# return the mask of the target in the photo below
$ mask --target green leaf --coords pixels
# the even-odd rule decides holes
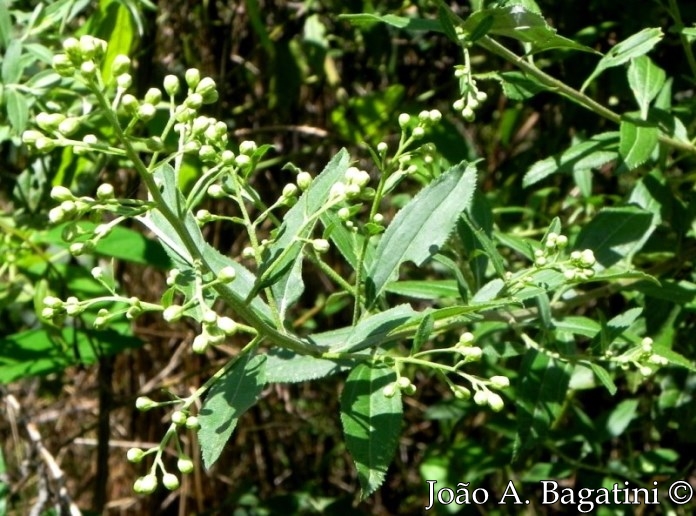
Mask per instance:
[[[266,383],[296,383],[328,377],[355,367],[356,361],[352,359],[338,359],[332,360],[317,358],[307,355],[301,355],[286,349],[274,348],[267,353],[266,372]],[[329,342],[336,346],[340,342],[333,339],[329,341],[320,339],[316,340],[325,346]],[[350,328],[343,328],[336,333],[346,338],[349,334]]]
[[[361,486],[363,499],[370,495],[383,483],[386,472],[395,452],[401,430],[402,412],[402,404],[399,388],[391,398],[384,396],[383,389],[396,380],[396,375],[392,368],[360,364],[348,376],[344,390],[341,396],[341,418],[347,447],[356,465]]]
[[[367,306],[372,307],[387,284],[398,271],[400,265],[409,260],[420,266],[429,258],[435,254],[448,238],[461,212],[466,209],[471,201],[476,181],[476,170],[472,164],[462,163],[451,168],[421,191],[403,208],[397,214],[383,235],[376,252],[380,259],[375,261],[368,276],[366,288],[367,294]]]
[[[266,357],[262,355],[253,356],[249,353],[237,359],[233,366],[218,378],[211,388],[204,402],[199,414],[200,427],[198,434],[204,465],[208,469],[217,461],[234,430],[240,417],[250,408],[256,404],[266,382],[265,375],[265,367]]]
[[[413,339],[413,344],[411,354],[418,353],[423,346],[429,339],[434,327],[434,318],[432,313],[428,313],[422,318],[415,335]]]
[[[489,237],[490,229],[487,232],[486,229],[481,227],[476,227],[473,221],[468,216],[464,215],[460,219],[461,222],[467,226],[471,233],[478,242],[485,255],[491,262],[495,271],[500,277],[504,277],[507,271],[505,263],[492,238]]]
[[[575,243],[575,249],[592,249],[597,260],[603,267],[607,268],[623,260],[628,264],[632,259],[633,255],[641,249],[647,239],[653,231],[653,215],[642,208],[632,207],[606,208],[602,209],[581,231]]]
[[[24,67],[22,61],[22,39],[14,39],[11,40],[3,57],[1,73],[2,83],[6,85],[18,83],[21,79]]]
[[[102,8],[104,18],[100,25],[99,35],[108,42],[107,51],[103,59],[102,68],[102,73],[105,83],[108,84],[112,79],[112,65],[115,58],[118,54],[130,55],[131,49],[136,39],[135,25],[130,12],[125,5],[118,1],[112,1]]]
[[[352,330],[349,336],[337,346],[331,348],[331,352],[356,352],[366,348],[379,346],[386,341],[391,331],[400,326],[412,317],[416,313],[408,304],[402,304],[379,313],[362,319],[358,323]]]
[[[529,349],[524,356],[519,373],[519,384],[517,390],[517,416],[518,430],[515,445],[515,457],[521,452],[532,447],[546,436],[551,427],[562,412],[562,408],[567,392],[573,366],[569,363],[553,359],[548,354],[535,349]]]
[[[647,119],[650,102],[657,96],[664,84],[666,79],[665,71],[661,68],[655,65],[649,57],[645,56],[640,56],[631,60],[628,70],[628,81],[632,91],[640,108],[641,118]]]
[[[483,9],[475,12],[464,21],[462,28],[470,34],[481,32],[480,28],[483,23],[487,30],[487,34],[509,37],[530,45],[532,53],[553,49],[568,49],[596,53],[593,49],[567,38],[558,35],[556,31],[538,14],[520,5],[513,5],[499,8]]]
[[[331,240],[342,255],[355,271],[358,266],[358,255],[359,251],[363,246],[365,237],[358,233],[349,230],[336,214],[336,213],[329,211],[322,214],[320,219],[326,230],[323,236]],[[373,263],[375,247],[369,243],[363,260],[363,274],[367,274],[367,267]]]
[[[625,40],[617,44],[605,55],[601,59],[594,70],[582,86],[580,91],[584,91],[590,83],[604,71],[609,68],[619,66],[634,58],[641,56],[649,52],[663,37],[663,31],[659,28],[646,28],[631,36]]]
[[[78,329],[74,327],[65,327],[56,333],[48,329],[29,330],[0,338],[0,384],[8,384],[22,378],[60,372],[70,366],[81,364],[93,364],[103,357],[113,355],[125,350],[142,346],[144,341],[123,331],[107,330]]]
[[[349,156],[346,150],[342,149],[312,182],[310,187],[300,197],[297,202],[285,215],[277,237],[267,246],[267,253],[259,269],[259,277],[250,296],[254,295],[262,289],[271,285],[281,318],[283,318],[288,308],[296,301],[303,290],[301,274],[302,248],[304,245],[303,238],[309,238],[317,222],[315,215],[326,204],[331,187],[344,176],[349,164]]]
[[[598,364],[593,362],[587,361],[589,362],[582,362],[583,365],[587,365],[592,371],[596,377],[608,391],[610,395],[615,395],[617,391],[617,388],[610,375],[608,371],[604,368]]]
[[[496,73],[491,77],[497,79],[500,83],[502,87],[504,95],[511,100],[520,101],[526,100],[543,91],[549,91],[549,88],[533,77],[519,71],[504,72]]]
[[[620,124],[620,136],[619,153],[629,171],[643,164],[648,160],[658,144],[659,130],[657,127],[639,124],[629,120],[623,119]]]
[[[27,125],[29,114],[29,105],[25,96],[13,88],[5,88],[4,92],[7,115],[14,134],[19,135],[24,131]]]
[[[406,281],[392,282],[387,284],[385,288],[387,292],[417,299],[425,299],[438,300],[444,298],[459,298],[460,294],[457,282],[453,280],[404,280]]]
[[[612,437],[617,437],[624,433],[624,432],[632,420],[636,417],[638,406],[638,399],[629,399],[621,402],[616,406],[607,419],[604,431],[605,435]]]
[[[689,360],[682,355],[667,347],[662,345],[653,345],[653,353],[664,358],[674,365],[680,366],[692,371],[696,372],[696,367],[693,362]]]
[[[12,37],[12,21],[11,19],[7,0],[0,0],[0,48],[7,49]]]
[[[403,17],[389,14],[387,15],[379,15],[368,13],[362,13],[358,14],[343,14],[338,16],[339,19],[347,21],[355,26],[362,27],[369,27],[377,23],[384,23],[402,29],[414,31],[426,31],[443,32],[443,28],[439,21],[419,18]]]
[[[560,154],[546,158],[533,164],[523,178],[523,186],[528,187],[553,174],[559,173],[566,174],[579,170],[598,168],[617,158],[616,154],[619,132],[605,132],[594,136],[587,140],[572,146]]]

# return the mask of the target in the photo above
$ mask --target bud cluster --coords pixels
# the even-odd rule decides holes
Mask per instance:
[[[653,339],[649,337],[645,337],[638,346],[633,347],[617,357],[612,357],[612,353],[609,351],[605,354],[605,358],[611,359],[620,365],[622,369],[628,369],[632,364],[644,378],[652,375],[657,368],[668,365],[669,361],[664,357],[656,353],[653,349]]]
[[[472,76],[469,49],[472,44],[467,33],[460,27],[456,27],[457,35],[463,50],[465,63],[462,65],[455,66],[455,76],[459,81],[460,98],[453,103],[453,108],[460,113],[467,122],[471,122],[475,120],[475,111],[481,104],[487,100],[487,94],[478,88],[477,82]]]
[[[416,391],[416,387],[407,377],[399,376],[397,380],[385,386],[382,391],[384,396],[388,398],[392,398],[395,395],[397,391],[402,392],[407,395],[413,395]]]

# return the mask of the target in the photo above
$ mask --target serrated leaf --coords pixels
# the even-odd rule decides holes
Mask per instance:
[[[409,260],[420,266],[429,258],[438,252],[449,236],[461,212],[467,208],[471,201],[476,181],[476,170],[472,164],[462,163],[451,168],[421,191],[403,208],[397,214],[383,235],[376,252],[380,259],[374,262],[366,282],[367,306],[372,307],[387,284],[398,271],[400,265]]]
[[[595,217],[588,224],[584,226],[577,238],[575,246],[576,249],[592,249],[597,260],[603,267],[607,268],[623,260],[629,263],[635,253],[639,251],[654,229],[652,213],[636,207],[605,208],[599,211]]]
[[[523,186],[528,187],[553,174],[560,173],[565,174],[580,170],[598,168],[615,159],[617,155],[619,132],[605,132],[594,136],[587,140],[572,146],[560,154],[546,158],[533,164],[523,178]]]
[[[256,355],[246,354],[236,360],[235,364],[220,377],[211,387],[199,413],[200,428],[198,434],[204,465],[208,469],[217,461],[233,432],[240,417],[250,408],[255,405],[266,382],[265,375],[265,367],[266,359],[265,355]]]
[[[434,318],[432,313],[427,313],[422,319],[419,325],[413,340],[413,344],[411,354],[418,353],[423,346],[429,339],[434,327]]]
[[[487,34],[509,37],[531,45],[531,54],[551,49],[568,49],[596,53],[593,49],[557,34],[556,30],[551,27],[540,14],[531,11],[521,5],[513,5],[511,6],[478,10],[466,19],[463,24],[463,28],[471,34],[484,22],[488,27]]]
[[[356,465],[364,499],[380,487],[384,480],[386,472],[395,452],[401,430],[402,414],[402,404],[399,388],[392,397],[386,397],[382,391],[385,387],[396,380],[396,375],[392,368],[360,364],[348,376],[341,398],[341,417],[347,448]]]
[[[620,134],[619,153],[629,171],[645,163],[649,158],[658,144],[659,132],[659,128],[648,125],[641,125],[623,118],[620,124]]]
[[[460,222],[467,226],[467,227],[480,246],[480,248],[484,251],[485,255],[491,262],[495,271],[500,277],[504,277],[506,273],[506,268],[505,263],[492,238],[487,233],[486,229],[481,227],[477,227],[471,219],[466,214],[460,218]],[[460,228],[460,234],[462,233],[461,226]]]
[[[266,382],[271,383],[296,383],[328,377],[352,368],[356,365],[356,361],[351,359],[344,359],[332,360],[317,358],[307,355],[301,355],[287,349],[275,348],[267,353],[266,372]],[[347,336],[349,332],[343,331],[343,335]],[[326,345],[326,341],[321,341],[322,345]]]
[[[650,103],[657,96],[664,84],[666,79],[665,71],[661,68],[655,65],[649,57],[645,56],[640,56],[631,60],[627,75],[629,84],[639,106],[642,118],[647,120]]]
[[[331,187],[344,176],[349,164],[349,155],[343,148],[327,165],[323,171],[313,180],[311,185],[300,197],[297,202],[285,215],[277,236],[268,246],[264,260],[259,269],[259,277],[251,295],[255,294],[265,287],[272,286],[272,290],[279,307],[280,317],[284,318],[285,312],[299,297],[304,289],[301,274],[302,248],[304,244],[302,239],[310,236],[317,222],[313,217],[326,203]]]
[[[549,91],[549,88],[531,76],[519,71],[503,72],[497,73],[492,77],[498,79],[502,87],[504,95],[511,100],[522,101],[531,98],[537,94],[544,91]]]
[[[573,366],[569,363],[553,359],[547,354],[535,349],[529,349],[524,356],[518,376],[519,380],[517,391],[517,414],[518,430],[515,445],[515,455],[522,451],[531,447],[544,438],[553,424],[562,412],[562,408],[567,392]]]
[[[580,91],[584,91],[590,83],[604,71],[609,68],[621,65],[632,59],[643,55],[650,51],[663,37],[663,31],[659,28],[646,28],[618,43],[605,55],[601,59],[594,70],[582,86]]]

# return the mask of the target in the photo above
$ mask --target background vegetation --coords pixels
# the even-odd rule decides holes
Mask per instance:
[[[5,414],[0,420],[0,513],[24,514],[62,484],[83,512],[160,514],[421,513],[427,499],[426,478],[451,486],[462,480],[501,495],[509,478],[534,491],[540,479],[556,479],[576,488],[608,486],[626,481],[637,487],[691,478],[696,441],[694,388],[694,220],[694,88],[696,65],[692,50],[696,5],[679,1],[454,2],[447,5],[464,19],[480,8],[520,4],[533,12],[537,7],[559,34],[603,54],[645,28],[660,28],[663,34],[645,52],[666,74],[642,117],[626,61],[607,69],[584,88],[587,97],[633,121],[624,125],[528,78],[515,81],[516,64],[479,45],[470,50],[472,68],[486,99],[469,122],[451,107],[461,92],[453,67],[462,64],[462,49],[443,33],[401,29],[388,23],[357,23],[339,15],[359,13],[438,19],[438,6],[428,1],[171,2],[61,0],[54,2],[0,0],[1,85],[0,89],[0,373]],[[64,184],[77,195],[93,195],[99,183],[112,183],[119,197],[144,197],[144,187],[127,160],[78,155],[69,147],[38,154],[21,142],[38,113],[81,99],[49,68],[65,37],[86,34],[101,37],[117,52],[131,56],[137,98],[170,73],[180,75],[193,66],[217,81],[219,100],[203,110],[228,124],[230,140],[273,144],[254,175],[254,187],[269,204],[293,177],[286,162],[317,175],[343,146],[361,167],[375,174],[367,147],[399,142],[398,114],[439,109],[444,119],[427,132],[421,163],[441,171],[462,160],[478,161],[477,195],[469,215],[483,228],[506,271],[522,271],[534,258],[529,242],[542,243],[550,227],[568,236],[574,248],[592,248],[600,261],[613,252],[626,273],[581,285],[571,303],[554,297],[522,305],[538,315],[528,321],[514,311],[485,312],[471,327],[486,355],[475,374],[508,376],[513,384],[502,411],[494,412],[455,398],[447,385],[426,369],[407,370],[418,393],[404,397],[404,422],[395,457],[383,486],[364,501],[338,416],[345,374],[311,382],[268,384],[256,405],[241,418],[229,445],[211,471],[204,471],[194,433],[182,436],[183,449],[197,465],[178,491],[136,497],[131,488],[142,467],[125,461],[127,448],[157,444],[163,432],[163,413],[136,411],[136,396],[160,397],[163,389],[188,394],[228,361],[245,342],[232,339],[205,357],[188,353],[199,326],[193,322],[165,323],[156,313],[113,324],[108,331],[92,331],[88,314],[66,329],[40,316],[44,295],[95,297],[104,289],[89,273],[93,266],[113,263],[114,280],[127,295],[157,304],[166,287],[167,255],[131,221],[99,249],[99,254],[55,262],[53,255],[66,252],[60,230],[47,229],[51,187]],[[305,273],[305,292],[288,317],[301,335],[351,324],[352,309],[325,275]],[[633,363],[612,363],[607,374],[572,368],[574,358],[639,341],[649,335],[671,363],[643,374]],[[451,240],[448,254],[464,272],[472,297],[496,276],[490,250],[462,222]],[[537,68],[578,90],[597,67],[598,53],[553,49],[534,56]],[[248,243],[232,223],[220,221],[204,226],[205,238],[226,255],[238,256]],[[416,310],[446,306],[463,293],[455,282],[443,284],[437,300],[394,289],[392,300],[409,301]],[[555,369],[524,354],[521,332],[573,359]],[[386,201],[383,211],[389,221],[429,179],[416,178]],[[429,268],[403,267],[402,278],[431,281],[449,279],[446,263]],[[623,146],[632,123],[664,138],[659,144],[636,137],[631,148],[649,147],[640,160]],[[182,167],[182,189],[192,186],[200,168],[187,160]],[[54,477],[41,458],[41,446],[51,453],[65,477]],[[232,214],[228,200],[208,199],[204,207],[217,214]],[[339,255],[328,254],[327,262],[343,277],[351,273]],[[82,132],[109,132],[105,120],[95,119]],[[526,52],[521,42],[500,37],[518,56]],[[158,114],[146,129],[155,134],[167,121]],[[580,153],[575,145],[611,133]],[[618,228],[619,236],[606,246],[599,237]],[[434,337],[432,346],[445,347],[452,335]],[[492,505],[482,510],[495,514],[515,513]],[[439,511],[468,513],[471,508],[448,506]],[[634,512],[629,508],[606,508],[607,514]],[[570,159],[559,156],[571,147],[577,151]]]

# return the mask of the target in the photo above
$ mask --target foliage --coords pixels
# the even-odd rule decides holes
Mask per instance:
[[[662,6],[672,28],[638,26],[605,52],[581,33],[566,37],[550,26],[535,1],[492,2],[472,2],[472,11],[456,11],[445,2],[398,12],[361,12],[339,16],[367,39],[381,29],[412,37],[416,43],[442,37],[461,54],[461,64],[453,65],[454,94],[446,106],[414,102],[400,108],[405,89],[401,83],[340,104],[330,119],[349,149],[337,149],[321,172],[288,162],[274,173],[277,190],[263,183],[273,147],[248,140],[231,143],[225,121],[208,115],[222,88],[196,68],[164,76],[161,85],[138,93],[129,34],[138,30],[141,10],[130,2],[101,2],[82,33],[62,40],[61,47],[27,42],[42,35],[39,27],[78,16],[87,4],[60,2],[25,16],[18,10],[0,14],[4,122],[0,135],[25,161],[13,184],[12,207],[3,216],[2,306],[16,331],[0,340],[0,381],[4,383],[93,361],[143,345],[126,321],[155,315],[174,327],[184,321],[195,328],[190,351],[212,361],[233,344],[233,357],[199,386],[137,397],[138,411],[167,410],[168,426],[158,445],[128,450],[128,461],[147,464],[133,485],[137,494],[153,494],[160,484],[172,491],[195,466],[180,444],[188,430],[197,432],[205,469],[219,461],[242,416],[263,399],[267,386],[345,376],[339,407],[344,438],[364,500],[382,488],[407,421],[407,399],[422,396],[425,420],[436,421],[442,436],[432,437],[420,466],[421,478],[452,489],[460,481],[486,485],[500,499],[511,477],[535,490],[542,479],[568,480],[577,489],[629,484],[652,489],[652,478],[686,478],[689,463],[669,441],[676,435],[690,443],[694,348],[692,343],[694,202],[692,183],[694,104],[684,92],[696,78],[691,28],[684,27],[678,1]],[[118,281],[116,259],[148,264],[166,273],[166,283],[153,300],[140,299]],[[324,25],[314,13],[306,19],[307,62],[331,63]],[[524,112],[540,101],[554,103],[560,123],[550,120],[525,147]],[[275,63],[289,46],[275,45],[262,22],[258,2],[246,2],[251,26]],[[509,158],[487,164],[496,155],[465,144],[465,128],[478,126]],[[107,167],[133,170],[142,188],[122,191],[99,175]],[[680,44],[686,67],[674,71],[659,50],[669,38]],[[213,225],[226,227],[242,245],[216,248],[208,236]],[[269,104],[274,108],[284,103],[279,71]],[[497,122],[484,121],[499,84]],[[565,67],[581,70],[581,77],[555,77]],[[23,323],[29,301],[37,314]],[[15,37],[8,27],[26,22]],[[438,513],[460,509],[443,503]]]

